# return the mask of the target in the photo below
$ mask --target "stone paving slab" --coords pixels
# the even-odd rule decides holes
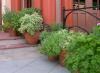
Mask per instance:
[[[70,73],[68,70],[63,67],[59,65],[50,72],[48,73]]]
[[[0,50],[0,61],[7,61],[11,60],[9,61],[14,60],[24,59],[28,59],[31,58],[29,59],[34,58],[41,56],[39,52],[36,50],[38,50],[35,46],[34,48],[32,47],[25,47],[27,48],[22,48],[12,49]]]
[[[56,62],[49,62],[46,56],[43,55],[39,53],[39,49],[36,47],[28,47],[26,48],[16,49],[0,50],[0,68],[0,73],[71,73],[69,72],[68,71],[68,70],[62,67]],[[2,57],[4,57],[4,59],[1,58]]]
[[[0,73],[11,73],[15,72],[20,69],[24,67],[30,63],[31,62],[33,61],[30,59],[28,60],[22,60],[12,61],[8,61],[0,62],[1,66],[0,64]],[[2,64],[1,65],[1,63],[2,63]]]

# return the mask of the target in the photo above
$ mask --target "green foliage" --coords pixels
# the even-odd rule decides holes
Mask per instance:
[[[12,11],[6,10],[5,14],[3,16],[3,22],[4,22],[3,26],[4,30],[11,28],[12,28],[17,31],[20,26],[20,25],[19,21],[20,17],[18,13]]]
[[[42,16],[35,12],[34,14],[30,15],[26,14],[25,16],[20,19],[21,27],[20,25],[19,32],[23,33],[26,32],[27,32],[31,35],[34,35],[35,32],[41,30],[42,26],[42,20],[43,22]]]
[[[53,24],[49,27],[51,27],[51,31],[58,31],[63,29],[63,25],[61,24],[55,24],[57,23]]]
[[[49,37],[51,33],[54,32],[62,30],[63,28],[62,24],[55,24],[57,23],[53,24],[50,26],[50,30],[52,31],[46,31],[49,29],[43,29],[45,30],[41,33],[40,37],[41,42],[42,41],[48,37],[48,35]]]
[[[12,17],[12,23],[11,21],[13,29],[16,29],[14,30],[18,31],[18,29],[20,26],[20,22],[19,21],[20,17],[18,13],[14,13]]]
[[[12,27],[12,18],[14,14],[14,12],[12,12],[6,8],[5,10],[5,14],[3,14],[3,24],[4,22],[3,26],[4,30],[8,29],[8,28]]]
[[[74,39],[74,44],[71,45],[74,47],[70,47],[74,50],[69,51],[69,55],[70,56],[66,57],[65,62],[65,66],[71,70],[73,72],[75,72],[79,70],[80,72],[81,73],[100,73],[100,57],[99,59],[100,55],[100,38],[98,41],[98,38],[96,36],[92,35],[86,35],[88,36],[85,35],[83,36],[76,36],[79,38]]]
[[[60,43],[64,41],[62,39],[66,38],[64,36],[66,35],[67,31],[68,30],[60,30],[62,31],[51,32],[51,33],[47,38],[42,41],[40,50],[42,54],[44,54],[48,56],[58,56],[61,50]]]
[[[5,14],[3,16],[3,20],[4,24],[3,25],[3,29],[6,30],[10,28],[12,28],[16,30],[17,30],[20,25],[19,22],[19,17],[18,13],[11,11],[7,9],[6,8]]]
[[[77,43],[78,40],[83,42],[84,42],[86,38],[84,37],[86,36],[88,36],[84,34],[79,32],[70,32],[69,37],[66,37],[69,39],[69,43],[67,47],[69,49],[67,50],[72,52],[76,51],[77,47],[81,46],[82,45],[84,44],[80,43],[80,45],[78,44]],[[79,40],[79,39],[80,39],[81,40]]]
[[[35,12],[39,14],[40,16],[41,12],[40,9],[34,8],[24,8],[24,9],[19,12],[21,13],[19,13],[22,18],[25,14],[30,14],[31,15]]]
[[[40,40],[43,41],[49,36],[52,32],[43,31],[40,36]]]
[[[100,37],[100,25],[96,26],[93,30],[93,33],[92,34],[97,36]]]

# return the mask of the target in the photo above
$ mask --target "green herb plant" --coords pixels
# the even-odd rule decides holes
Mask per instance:
[[[100,73],[100,57],[99,59],[100,55],[100,40],[98,40],[96,36],[92,35],[87,35],[85,36],[80,36],[82,37],[77,36],[78,38],[79,39],[74,39],[74,44],[72,46],[74,47],[70,47],[75,51],[71,51],[70,50],[69,55],[70,56],[66,57],[65,62],[66,69],[67,67],[72,73],[75,72],[79,71],[81,73]]]
[[[3,26],[3,30],[6,30],[12,27],[12,18],[14,14],[14,12],[12,12],[8,9],[6,7],[5,12],[5,14],[4,12],[2,19],[3,17],[3,24],[4,22]]]
[[[62,31],[57,31],[53,32],[45,39],[41,42],[41,46],[40,50],[42,54],[44,54],[48,56],[58,56],[60,53],[61,49],[60,44],[63,40],[61,39],[66,38],[64,36],[66,35],[67,31],[68,30],[60,30]]]

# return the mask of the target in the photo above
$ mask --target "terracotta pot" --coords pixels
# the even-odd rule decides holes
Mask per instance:
[[[10,35],[10,36],[14,37],[18,35],[17,34],[15,30],[11,28],[8,30],[8,31]]]
[[[48,60],[52,62],[57,61],[58,57],[56,56],[48,56]]]
[[[27,42],[28,43],[33,45],[37,44],[39,40],[40,32],[36,32],[33,36],[26,32],[24,34],[25,39]]]
[[[63,65],[64,67],[64,61],[67,54],[68,54],[66,50],[62,49],[59,56],[59,61],[62,67]]]

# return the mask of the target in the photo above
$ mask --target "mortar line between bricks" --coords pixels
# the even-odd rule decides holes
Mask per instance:
[[[41,56],[32,61],[28,63],[22,67],[11,73],[16,73],[21,70],[28,66],[34,62],[38,60],[37,59],[41,57]]]

